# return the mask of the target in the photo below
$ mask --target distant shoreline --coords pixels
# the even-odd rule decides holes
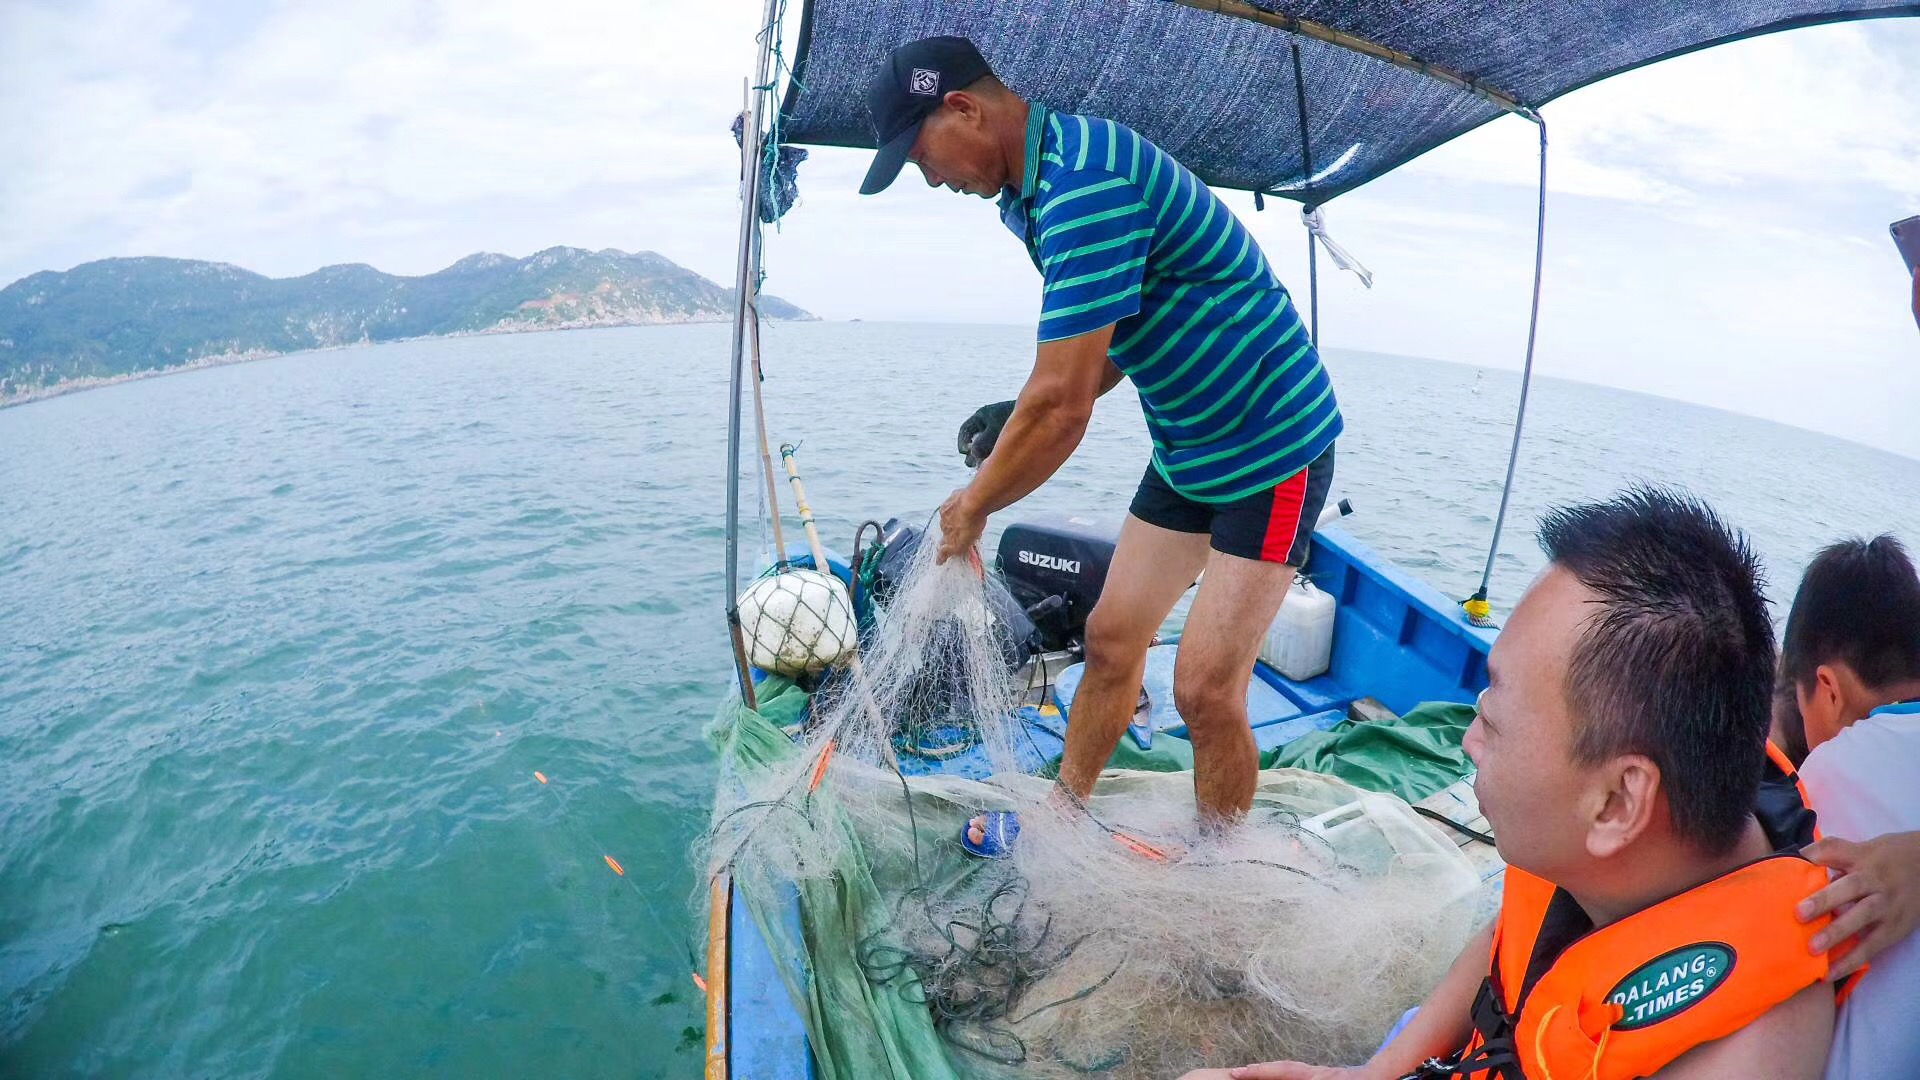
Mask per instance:
[[[205,369],[273,358],[409,342],[513,334],[531,334],[609,328],[708,325],[730,321],[725,317],[654,322],[584,322],[576,325],[512,326],[376,340],[367,340],[303,349],[282,351],[257,349],[216,354],[165,367],[147,369],[110,376],[92,376],[64,379],[52,385],[0,396],[0,410],[11,407],[120,384]],[[784,322],[824,321],[816,318],[803,320],[774,320]]]
[[[535,326],[501,327],[340,344],[285,351],[256,350],[205,357],[186,363],[113,376],[63,380],[55,385],[0,397],[0,409],[132,381],[257,360],[399,343],[509,334],[525,334],[632,327],[658,327],[725,324],[731,319],[719,317],[653,322],[617,322]],[[1793,432],[1810,433],[1908,461],[1920,461],[1920,453],[1865,441],[1856,434],[1805,426],[1777,417],[1742,411],[1717,404],[1557,374],[1539,374],[1537,381],[1560,383],[1686,405],[1776,426]],[[1503,365],[1336,346],[1329,353],[1403,360],[1468,369],[1518,381],[1520,369]],[[872,326],[928,326],[1025,328],[1027,324],[1004,322],[923,322],[889,320],[831,319],[812,316],[802,319],[768,320],[780,324],[830,323]],[[1496,406],[1504,414],[1505,402]]]

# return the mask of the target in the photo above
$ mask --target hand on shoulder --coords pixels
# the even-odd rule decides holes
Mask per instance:
[[[1889,833],[1860,843],[1828,836],[1802,850],[1808,859],[1839,873],[1833,882],[1798,905],[1796,915],[1803,923],[1832,912],[1834,921],[1811,939],[1810,951],[1830,953],[1830,981],[1838,981],[1861,969],[1876,955],[1920,929],[1920,832]]]

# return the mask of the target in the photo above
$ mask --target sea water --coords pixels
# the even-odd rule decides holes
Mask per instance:
[[[0,1076],[693,1076],[700,1058],[703,923],[691,846],[705,824],[713,759],[702,730],[729,684],[723,532],[727,327],[694,325],[423,341],[294,356],[125,384],[0,412]],[[1809,553],[1836,536],[1893,529],[1920,545],[1920,461],[1711,409],[1547,378],[1537,382],[1494,599],[1509,606],[1541,561],[1530,532],[1542,508],[1643,479],[1687,485],[1753,534],[1784,604]],[[976,405],[1013,396],[1032,357],[1028,328],[783,323],[766,331],[767,405],[774,442],[794,441],[826,542],[844,551],[862,519],[925,519],[966,476],[954,429]],[[1456,598],[1476,586],[1499,495],[1518,380],[1514,373],[1331,350],[1328,361],[1347,420],[1333,493],[1357,507],[1343,527]],[[1123,385],[1102,402],[1084,445],[1055,481],[995,522],[1033,510],[1123,510],[1148,458],[1138,407]],[[765,543],[757,475],[743,486],[747,563]]]

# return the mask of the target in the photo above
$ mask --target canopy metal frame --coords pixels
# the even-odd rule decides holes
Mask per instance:
[[[1242,0],[1170,0],[1182,5],[1211,13],[1268,26],[1355,52],[1447,84],[1471,94],[1505,111],[1533,119],[1535,111],[1514,95],[1491,86],[1469,75],[1429,62],[1358,35],[1316,22],[1258,8]],[[1298,52],[1296,47],[1294,54],[1297,67]]]

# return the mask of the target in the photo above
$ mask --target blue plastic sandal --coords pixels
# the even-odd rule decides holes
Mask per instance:
[[[971,821],[961,829],[960,843],[967,852],[979,857],[999,859],[1009,857],[1020,830],[1018,814],[1010,811],[991,811],[982,815],[982,841],[977,845],[971,841],[968,831]]]

